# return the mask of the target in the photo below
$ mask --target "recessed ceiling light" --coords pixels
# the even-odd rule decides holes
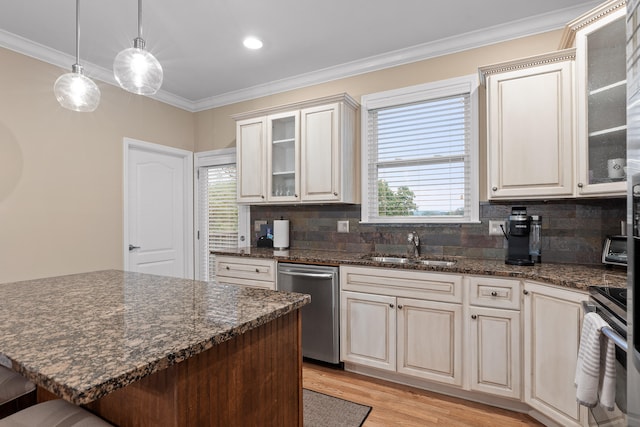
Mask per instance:
[[[259,39],[255,37],[248,37],[244,39],[243,43],[246,48],[255,50],[258,49],[262,48],[263,44],[263,42]]]

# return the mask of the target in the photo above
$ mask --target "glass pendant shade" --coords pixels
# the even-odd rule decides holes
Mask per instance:
[[[83,75],[81,66],[74,64],[73,71],[69,73],[64,74],[57,79],[54,85],[54,93],[61,106],[70,110],[80,112],[93,112],[97,107],[100,101],[101,94],[97,85],[90,79]]]
[[[123,50],[116,57],[114,61],[114,76],[119,85],[124,89],[135,94],[148,95],[155,94],[161,86],[163,81],[163,70],[157,59],[150,53],[144,49],[144,41],[138,37],[134,42],[134,47]]]
[[[79,39],[80,30],[79,19],[79,0],[76,0],[76,62],[72,67],[72,72],[64,74],[58,78],[54,84],[54,93],[59,104],[63,107],[73,111],[82,112],[93,112],[97,107],[100,101],[101,94],[97,85],[90,79],[83,74],[83,68],[79,63],[79,52],[80,48]]]

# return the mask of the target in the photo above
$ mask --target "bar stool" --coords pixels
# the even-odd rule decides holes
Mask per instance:
[[[112,425],[80,407],[60,399],[50,400],[36,405],[36,388],[34,384],[12,370],[0,365],[0,409],[4,418],[0,419],[0,427],[112,427]],[[25,397],[29,395],[30,402],[23,402],[19,405],[12,405]]]
[[[114,427],[99,417],[75,405],[61,399],[56,399],[37,404],[0,420],[0,427]]]
[[[36,402],[36,388],[34,384],[16,372],[1,365],[0,366],[0,418],[5,417],[35,404]]]

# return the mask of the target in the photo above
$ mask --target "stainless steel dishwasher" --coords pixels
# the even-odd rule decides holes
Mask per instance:
[[[278,290],[296,292],[311,295],[311,303],[303,307],[301,311],[302,319],[302,349],[304,357],[334,364],[339,364],[339,282],[338,267],[282,263],[278,263],[278,271],[277,286]]]

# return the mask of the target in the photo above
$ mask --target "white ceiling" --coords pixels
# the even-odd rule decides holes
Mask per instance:
[[[164,84],[155,98],[190,111],[201,110],[435,56],[525,35],[556,29],[597,5],[600,1],[568,0],[274,0],[148,0],[143,3],[143,37],[164,68]],[[0,0],[0,45],[70,70],[75,60],[75,0]],[[119,50],[131,45],[137,34],[137,0],[83,0],[80,4],[81,41],[80,61],[89,77],[113,84],[112,63]],[[264,48],[251,52],[242,46],[242,39],[250,34],[264,40]]]

